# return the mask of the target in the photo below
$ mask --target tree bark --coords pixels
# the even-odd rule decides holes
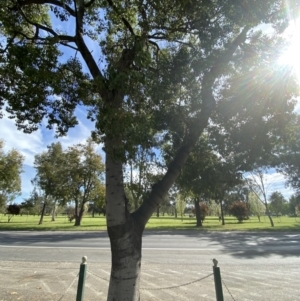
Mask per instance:
[[[54,222],[55,221],[56,207],[56,201],[55,201],[53,206],[52,217],[51,221]]]
[[[80,207],[80,209],[78,213],[78,209],[76,205],[75,216],[75,222],[74,226],[79,226],[81,225],[81,221],[83,216],[84,210],[84,205],[83,203]]]
[[[93,205],[92,212],[92,216],[94,219],[95,215],[95,203]]]
[[[271,216],[269,209],[267,208],[267,214],[270,221],[271,227],[274,227],[274,223]],[[265,206],[267,207],[267,205]]]
[[[196,220],[196,227],[202,227],[201,215],[199,203],[199,199],[195,198],[194,201],[195,210]]]
[[[132,217],[130,215],[127,222],[122,226],[109,227],[108,231],[110,239],[112,256],[112,263],[110,280],[107,301],[140,301],[140,294],[139,290],[141,269],[141,261],[142,255],[141,251],[142,243],[142,234],[141,227],[137,227]]]
[[[43,219],[46,206],[46,202],[44,202],[41,214],[39,224],[40,225],[43,223]]]
[[[221,212],[222,224],[222,225],[226,225],[225,224],[224,214],[222,201],[220,201]]]
[[[111,273],[107,301],[136,301],[140,300],[139,288],[141,268],[141,260],[142,234],[147,220],[141,218],[139,224],[134,217],[134,214],[130,214],[127,205],[128,201],[125,195],[123,180],[123,169],[122,162],[111,158],[109,151],[106,154],[106,215],[108,232],[111,246],[112,259]],[[108,149],[110,145],[109,139],[107,139]]]

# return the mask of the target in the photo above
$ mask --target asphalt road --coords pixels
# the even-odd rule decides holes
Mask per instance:
[[[218,259],[223,279],[226,283],[234,299],[224,287],[225,300],[263,300],[284,301],[300,300],[300,233],[279,233],[205,232],[160,232],[146,231],[143,238],[142,287],[142,300],[215,300],[212,278],[177,288],[160,290],[159,287],[169,287],[188,283],[210,274],[212,270],[212,258]],[[26,291],[39,293],[36,284],[39,280],[41,289],[49,293],[46,300],[59,300],[58,296],[64,292],[69,285],[68,281],[76,276],[81,257],[87,254],[89,263],[88,300],[105,300],[109,275],[111,258],[108,235],[104,232],[25,232],[0,232],[0,283],[0,300],[18,300],[31,300],[32,296],[17,299],[24,290],[26,283]],[[76,285],[72,284],[64,298],[68,300],[74,299]],[[8,279],[19,279],[25,286],[19,291]],[[57,270],[64,268],[64,273],[57,274]],[[18,292],[14,299],[11,290]],[[39,300],[43,300],[43,295],[39,295]],[[6,290],[6,295],[2,294]]]

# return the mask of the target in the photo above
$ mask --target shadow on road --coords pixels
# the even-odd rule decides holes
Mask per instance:
[[[244,258],[268,257],[272,255],[279,255],[284,257],[293,256],[300,257],[300,234],[296,232],[220,232],[198,231],[153,231],[145,230],[143,235],[144,239],[150,238],[155,241],[156,239],[163,240],[168,238],[174,240],[179,247],[184,247],[184,240],[180,242],[181,237],[188,237],[191,245],[195,240],[195,245],[205,246],[209,249],[214,248],[235,257]],[[42,243],[49,244],[54,243],[58,247],[66,242],[80,243],[82,246],[85,240],[95,241],[101,238],[107,238],[108,243],[108,236],[107,231],[87,232],[22,232],[2,231],[0,234],[0,244],[4,244],[10,246],[34,246]]]
[[[243,258],[268,257],[272,255],[279,255],[284,257],[293,256],[300,257],[300,234],[296,232],[275,232],[271,231],[247,232],[219,232],[207,231],[201,230],[203,231],[154,231],[156,232],[148,231],[144,231],[144,236],[156,234],[154,235],[174,235],[174,239],[180,239],[175,235],[183,235],[195,239],[195,241],[200,241],[202,240],[207,241],[208,249],[221,246],[221,250],[230,255],[236,257]]]

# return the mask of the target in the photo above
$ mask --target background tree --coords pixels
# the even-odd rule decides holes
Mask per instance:
[[[265,207],[261,201],[255,193],[251,192],[250,192],[248,197],[249,201],[249,208],[251,213],[255,214],[258,218],[259,222],[260,222],[261,215],[263,215],[265,211]]]
[[[100,182],[96,182],[95,186],[91,194],[89,203],[91,206],[92,215],[94,218],[94,215],[96,212],[100,214],[101,212],[105,217],[105,186],[99,181]],[[90,207],[89,205],[89,209],[90,211]]]
[[[33,182],[44,194],[43,207],[40,219],[39,224],[42,224],[43,220],[44,213],[47,206],[52,202],[53,208],[52,221],[55,221],[55,216],[56,204],[64,199],[64,186],[65,180],[63,172],[66,163],[64,157],[63,150],[60,142],[56,142],[58,143],[53,143],[49,146],[47,146],[47,150],[40,154],[35,155],[34,166],[37,172]]]
[[[269,200],[270,206],[270,210],[275,213],[277,217],[281,214],[284,214],[285,210],[285,205],[287,202],[281,192],[275,191],[270,195]]]
[[[278,151],[277,170],[282,173],[283,173],[287,180],[287,184],[289,185],[298,192],[300,192],[300,133],[300,115],[296,115],[291,119],[291,123],[289,129],[289,137],[282,144]]]
[[[207,204],[203,203],[202,203],[198,206],[200,206],[200,212],[201,222],[203,223],[205,219],[208,214],[209,209],[208,208]]]
[[[127,169],[127,173],[125,173],[125,183],[127,194],[125,195],[129,198],[130,204],[130,211],[136,211],[141,204],[145,196],[150,189],[151,186],[155,180],[155,174],[153,173],[158,171],[152,169],[156,167],[153,161],[154,157],[154,153],[148,150],[138,146],[135,153],[135,157],[128,160]]]
[[[279,51],[285,45],[279,34],[288,26],[289,16],[285,13],[291,5],[290,11],[298,12],[298,1],[267,0],[261,1],[247,0],[238,4],[234,1],[110,1],[68,1],[4,0],[0,11],[1,33],[5,42],[1,44],[0,69],[1,86],[0,93],[0,104],[6,103],[6,109],[13,115],[19,128],[27,132],[35,131],[42,120],[48,120],[48,128],[54,126],[60,135],[76,124],[74,113],[77,104],[85,104],[88,108],[88,116],[97,122],[93,138],[105,142],[106,160],[106,194],[107,224],[112,253],[112,266],[108,300],[138,300],[141,256],[142,234],[147,221],[156,210],[177,178],[189,155],[201,135],[210,126],[222,135],[227,135],[228,129],[236,127],[235,136],[237,143],[247,137],[249,145],[254,143],[259,151],[264,138],[279,136],[278,127],[283,128],[293,108],[289,101],[297,92],[289,70],[282,70],[276,63]],[[136,146],[140,145],[144,148],[160,147],[161,139],[173,144],[174,154],[163,177],[159,179],[138,209],[130,214],[127,207],[123,178],[123,165],[136,151]],[[272,37],[257,31],[258,25],[269,23],[274,29]],[[170,132],[178,132],[177,141],[170,138]],[[68,28],[69,32],[62,33],[60,28]],[[51,24],[50,13],[56,22]]]
[[[236,201],[238,202],[234,202],[230,207],[230,213],[237,218],[240,223],[248,218],[248,209],[245,203],[241,201]]]
[[[289,213],[293,215],[296,215],[296,210],[297,208],[300,204],[300,196],[299,194],[295,194],[291,196],[289,200]]]
[[[177,213],[180,215],[182,222],[183,220],[183,216],[185,211],[186,205],[186,200],[184,195],[179,193],[180,194],[177,194],[175,206],[176,206]]]
[[[211,216],[217,216],[217,217],[221,216],[220,208],[220,204],[219,204],[215,201],[214,200],[210,200],[208,204],[208,215]]]
[[[42,212],[43,207],[44,197],[41,191],[38,190],[37,187],[34,187],[33,192],[32,190],[28,198],[24,199],[24,200],[21,204],[21,209],[27,212],[27,214],[38,215],[40,215]]]
[[[7,207],[8,221],[9,222],[10,222],[13,216],[18,215],[20,214],[20,210],[21,210],[20,206],[16,204],[11,204]]]
[[[66,179],[63,190],[66,195],[65,201],[74,201],[75,205],[75,226],[80,226],[81,221],[86,207],[85,207],[88,202],[100,198],[103,191],[101,187],[102,185],[101,179],[104,169],[101,156],[95,152],[95,144],[89,139],[86,144],[78,144],[69,148],[65,153],[65,165],[63,171],[64,180]]]
[[[21,179],[20,175],[22,171],[22,166],[24,158],[19,152],[13,149],[7,152],[4,151],[4,142],[0,139],[0,208],[5,207],[7,203],[11,202],[16,196],[20,194],[21,190]]]
[[[271,227],[274,227],[273,219],[272,219],[267,198],[267,192],[269,184],[265,181],[264,173],[265,169],[256,169],[256,170],[250,173],[248,178],[245,179],[249,188],[249,190],[255,194],[256,196],[262,203],[265,207],[265,211],[270,221]]]

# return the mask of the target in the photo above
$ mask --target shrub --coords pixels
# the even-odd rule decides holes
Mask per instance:
[[[208,207],[205,203],[203,203],[199,205],[200,207],[200,217],[202,223],[204,221],[206,216],[208,215],[209,208]]]
[[[11,218],[15,215],[19,215],[20,213],[21,207],[16,204],[12,204],[7,207],[8,218],[8,222],[10,222]]]
[[[237,201],[230,206],[230,211],[229,209],[230,214],[231,214],[237,218],[240,223],[244,220],[248,219],[248,209],[245,203],[240,201]]]

